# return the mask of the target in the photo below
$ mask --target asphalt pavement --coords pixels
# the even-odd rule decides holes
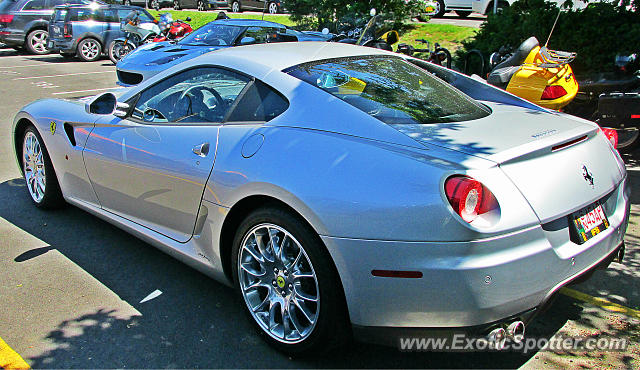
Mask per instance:
[[[624,352],[539,352],[405,353],[396,349],[359,343],[329,356],[292,360],[265,345],[246,320],[241,304],[231,290],[113,226],[72,206],[54,212],[33,208],[14,158],[10,135],[13,117],[23,105],[40,98],[75,98],[98,93],[116,87],[115,67],[106,59],[90,63],[66,60],[57,55],[37,56],[19,54],[12,49],[1,49],[0,54],[0,155],[4,160],[0,161],[0,337],[33,368],[203,368],[232,367],[323,368],[380,367],[391,368],[462,367],[467,368],[580,366],[638,368],[640,364],[639,336],[640,220],[640,196],[634,190],[631,222],[627,238],[627,256],[624,264],[613,263],[609,269],[596,272],[592,280],[570,288],[585,295],[578,298],[560,294],[552,306],[527,328],[528,336],[549,338],[560,333],[587,336],[629,338],[633,344]],[[633,187],[640,183],[640,168],[637,164],[640,153],[625,157]],[[158,290],[159,296],[142,303],[145,298]],[[0,361],[5,353],[0,345]],[[52,116],[57,107],[51,103]]]

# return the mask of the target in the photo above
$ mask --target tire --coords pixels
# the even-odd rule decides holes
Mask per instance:
[[[64,204],[64,201],[53,166],[43,141],[40,135],[34,126],[30,125],[26,130],[22,138],[21,154],[22,162],[22,169],[29,194],[36,207],[49,209],[59,207]]]
[[[640,129],[636,128],[632,128],[630,129],[616,129],[617,134],[619,139],[617,148],[619,152],[624,153],[629,153],[635,151],[638,147],[640,143]]]
[[[280,13],[280,10],[276,2],[270,2],[268,6],[268,10],[269,14],[276,14]]]
[[[26,39],[25,46],[28,51],[33,54],[40,55],[44,55],[50,52],[46,47],[48,36],[48,31],[40,29],[36,29],[31,31],[28,35]]]
[[[435,5],[436,7],[436,14],[434,14],[433,18],[438,18],[442,17],[445,13],[445,5],[444,0],[437,0]]]
[[[243,220],[235,236],[231,258],[235,289],[246,309],[246,313],[258,332],[271,346],[290,355],[305,355],[343,346],[349,342],[350,326],[343,292],[337,272],[327,251],[316,233],[300,218],[281,208],[275,207],[265,207],[254,211]],[[279,258],[275,252],[271,239],[277,244],[287,240]],[[282,308],[281,301],[286,301],[284,313],[268,309],[275,304]],[[250,271],[266,271],[261,278]],[[256,240],[261,240],[266,248],[257,247]]]
[[[458,10],[454,12],[461,18],[467,18],[471,13],[471,11],[462,11]]]
[[[101,57],[102,53],[102,47],[99,41],[95,39],[91,38],[86,38],[79,43],[77,47],[77,56],[82,60],[86,62],[91,62],[97,60]]]
[[[116,40],[111,43],[108,51],[108,55],[111,61],[115,64],[130,52],[134,49],[129,45],[120,40]]]
[[[197,5],[197,10],[200,11],[206,11],[207,9],[206,10],[205,4],[203,0],[198,0]]]
[[[180,0],[174,0],[173,2],[173,6],[174,10],[180,10],[181,8],[179,1]]]
[[[131,6],[131,1],[129,0],[124,0],[123,3],[124,4],[122,5]]]
[[[230,8],[231,12],[236,13],[242,12],[242,9],[239,1],[233,1]]]

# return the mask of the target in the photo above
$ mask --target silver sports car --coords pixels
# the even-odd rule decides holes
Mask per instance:
[[[334,43],[309,42],[242,46],[206,54],[174,66],[135,87],[79,101],[42,99],[23,107],[14,120],[15,151],[33,201],[37,207],[54,207],[66,201],[116,225],[232,287],[239,293],[249,318],[269,343],[288,353],[309,352],[341,343],[353,335],[364,340],[386,341],[399,335],[459,330],[519,341],[530,318],[559,288],[622,256],[629,211],[629,191],[624,163],[595,123],[556,112],[551,112],[464,75],[409,57],[364,47]]]

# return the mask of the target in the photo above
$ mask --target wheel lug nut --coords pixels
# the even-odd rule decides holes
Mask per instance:
[[[279,272],[278,268],[274,268],[274,273],[278,274],[277,273]]]
[[[277,284],[276,279],[275,281],[274,279],[272,283],[275,287]]]
[[[288,287],[291,291],[293,289],[293,285],[291,284],[289,284]]]
[[[285,276],[288,275],[288,271],[285,269],[284,268],[283,273]]]

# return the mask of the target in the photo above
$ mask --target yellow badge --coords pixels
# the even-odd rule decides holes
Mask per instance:
[[[50,128],[51,134],[55,134],[56,128],[56,123],[55,121],[51,121],[50,124]]]

